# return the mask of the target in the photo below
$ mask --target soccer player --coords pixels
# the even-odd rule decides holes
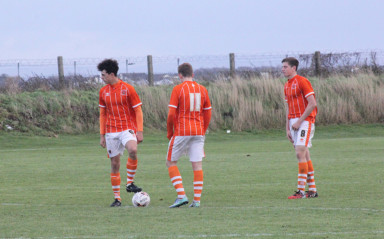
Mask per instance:
[[[174,87],[171,96],[167,121],[167,137],[169,141],[166,163],[171,181],[177,193],[177,198],[170,208],[175,208],[187,204],[189,202],[184,190],[182,178],[177,165],[179,159],[185,152],[189,157],[194,175],[193,186],[194,184],[194,199],[189,207],[199,207],[203,184],[202,158],[205,157],[204,150],[205,133],[211,120],[211,105],[207,91],[205,87],[193,81],[194,76],[192,66],[188,63],[184,63],[178,67],[178,75],[182,83]]]
[[[121,179],[119,170],[120,168],[120,157],[124,151],[126,148],[129,154],[126,166],[127,170],[127,178],[126,191],[136,193],[142,190],[133,183],[136,172],[138,159],[137,156],[137,144],[143,141],[143,116],[141,108],[142,103],[133,86],[121,80],[116,76],[119,68],[116,60],[111,59],[107,59],[98,64],[97,68],[101,73],[101,78],[107,84],[100,89],[99,96],[100,118],[100,144],[103,148],[107,147],[108,156],[111,162],[111,182],[115,200],[110,206],[115,207],[121,206],[120,187]]]
[[[293,143],[298,161],[298,183],[297,190],[293,195],[288,197],[289,199],[312,198],[318,197],[314,177],[314,170],[310,156],[309,149],[312,146],[311,141],[314,135],[315,127],[315,119],[317,112],[317,105],[314,91],[309,80],[297,74],[299,62],[298,60],[292,57],[288,57],[282,60],[282,72],[288,79],[284,87],[285,100],[287,104],[286,107],[286,135],[290,142]],[[309,189],[305,194],[305,188],[307,182]]]

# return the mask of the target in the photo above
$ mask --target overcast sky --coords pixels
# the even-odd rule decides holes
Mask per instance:
[[[327,51],[384,50],[384,0],[378,0],[194,0],[188,1],[164,0],[0,0],[0,33],[0,60],[9,59],[38,59],[55,58],[60,55],[67,58],[139,56],[153,55],[158,56],[181,55],[219,55],[231,53],[244,54]]]

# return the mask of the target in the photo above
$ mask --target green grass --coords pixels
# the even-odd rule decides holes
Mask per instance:
[[[204,161],[204,186],[201,208],[195,209],[186,208],[172,209],[167,208],[176,199],[176,194],[170,182],[165,164],[167,141],[164,134],[145,135],[144,143],[139,146],[139,167],[135,182],[151,195],[151,205],[146,208],[133,208],[130,201],[132,196],[122,191],[123,208],[109,208],[113,198],[109,177],[110,165],[105,152],[98,144],[98,135],[61,135],[57,138],[26,136],[14,133],[0,135],[0,238],[289,238],[384,238],[383,176],[384,156],[384,125],[357,126],[342,126],[317,127],[311,153],[315,169],[316,184],[320,195],[317,199],[287,200],[296,188],[297,166],[294,152],[283,131],[278,130],[231,134],[211,133],[207,136],[205,149],[207,157]],[[187,194],[191,200],[193,196],[192,180],[193,176],[190,164],[186,158],[182,158],[179,164]],[[123,162],[120,174],[125,175]]]

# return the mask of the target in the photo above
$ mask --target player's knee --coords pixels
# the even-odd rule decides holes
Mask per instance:
[[[202,161],[197,161],[199,162],[192,162],[192,165],[193,171],[198,171],[202,170]]]
[[[135,149],[131,149],[127,152],[129,153],[129,157],[134,160],[136,160],[137,154],[137,148],[133,148]]]
[[[296,147],[296,155],[298,160],[301,161],[306,160],[306,147]]]
[[[166,164],[167,168],[172,167],[170,166],[174,166],[178,163],[176,162],[171,161],[167,160],[166,160]]]

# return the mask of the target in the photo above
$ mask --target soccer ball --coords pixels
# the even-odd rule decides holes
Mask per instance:
[[[149,205],[150,201],[150,195],[149,197],[148,193],[142,191],[142,192],[135,193],[132,198],[132,203],[134,207],[147,207]]]

